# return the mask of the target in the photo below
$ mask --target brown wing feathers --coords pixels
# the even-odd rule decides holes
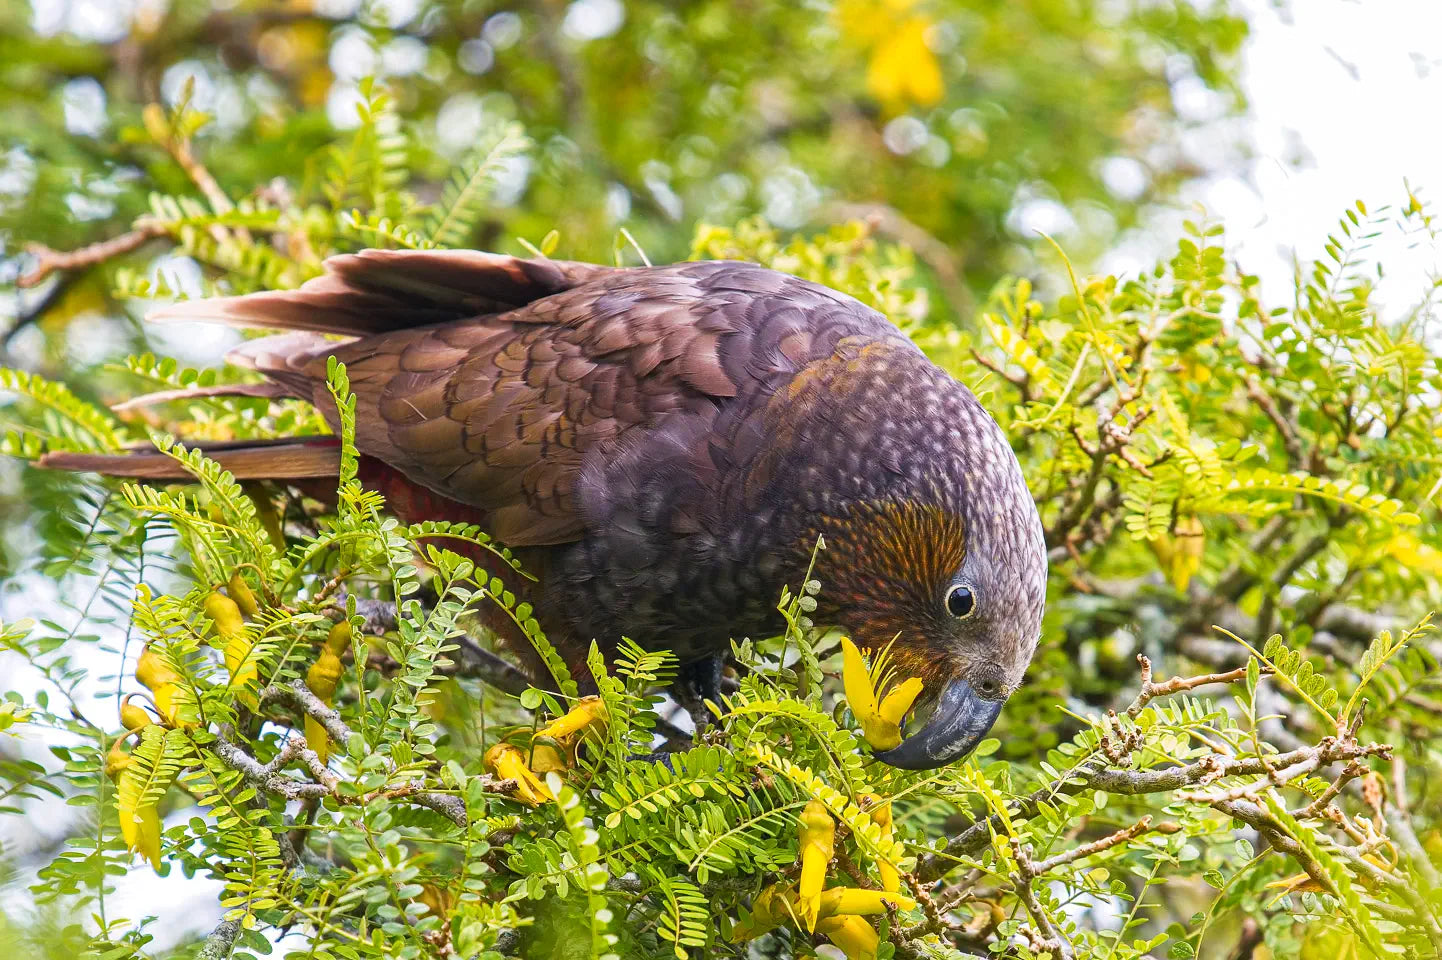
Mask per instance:
[[[249,341],[232,351],[228,358],[237,365],[263,372],[271,379],[264,383],[218,385],[148,394],[114,405],[117,411],[176,400],[208,396],[298,397],[315,401],[315,377],[304,372],[337,346],[366,335],[510,310],[608,271],[604,267],[553,261],[531,261],[470,251],[403,252],[375,250],[327,259],[324,274],[298,289],[180,303],[151,312],[148,319],[159,321],[207,321],[239,326],[298,331]],[[241,479],[295,479],[334,476],[338,471],[338,451],[333,441],[204,445],[208,454]],[[41,458],[38,466],[143,479],[184,479],[189,476],[172,458],[146,449],[114,455],[57,451]],[[432,360],[443,365],[456,358],[441,356]],[[324,334],[339,335],[346,340],[328,339]]]
[[[271,385],[245,385],[237,393],[300,396],[330,413],[324,370],[330,354],[345,362],[357,400],[357,447],[432,491],[486,512],[493,533],[515,546],[552,544],[577,539],[584,529],[574,499],[583,453],[670,413],[703,413],[738,390],[722,366],[718,343],[734,322],[705,307],[708,272],[696,264],[636,271],[548,260],[526,260],[468,251],[370,251],[327,260],[324,275],[295,290],[181,303],[152,314],[158,320],[205,320],[292,332],[246,342],[231,354],[232,361],[263,373]],[[275,449],[216,451],[227,468],[254,476],[312,476],[323,467],[334,473],[333,455]],[[68,459],[59,455],[44,464],[135,476],[175,477],[160,460]],[[171,392],[149,400],[179,399]]]

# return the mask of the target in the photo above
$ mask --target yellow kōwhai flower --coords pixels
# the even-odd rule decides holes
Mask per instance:
[[[821,921],[817,926],[816,931],[828,937],[832,943],[843,951],[849,960],[875,960],[879,943],[879,937],[868,921],[857,915],[838,915]]]
[[[830,918],[842,916],[868,916],[885,914],[890,906],[903,910],[915,909],[915,901],[903,895],[867,889],[832,887],[821,892],[818,903],[817,930]],[[748,919],[734,928],[731,937],[732,943],[756,938],[798,915],[800,910],[796,888],[773,884],[762,891],[754,900]]]
[[[135,731],[129,729],[115,741],[107,753],[104,765],[104,773],[113,780],[117,779],[128,766],[131,760],[129,753],[122,748],[125,742]]]
[[[244,617],[250,618],[255,616],[259,611],[259,606],[253,594],[245,580],[237,569],[232,575],[227,585],[227,593],[237,606]]]
[[[829,864],[834,854],[835,823],[822,801],[810,800],[799,816],[799,854],[801,873],[797,891],[797,911],[803,924],[808,931],[814,931],[820,911],[821,896]]]
[[[864,794],[860,798],[872,821],[881,827],[883,837],[888,843],[892,841],[894,836],[891,803],[883,800],[877,794]],[[900,877],[895,865],[885,860],[877,860],[877,866],[882,882],[883,890],[894,893],[900,890]]]
[[[224,662],[231,677],[230,686],[242,704],[253,710],[258,706],[253,688],[258,680],[258,665],[251,656],[255,639],[246,631],[242,606],[233,599],[214,591],[205,600],[205,612],[212,621],[223,647]],[[254,607],[254,601],[252,596],[249,603]]]
[[[183,677],[169,667],[147,643],[136,665],[135,678],[150,691],[152,702],[166,724],[173,727],[190,727],[196,724],[187,714],[194,700],[183,684]]]
[[[915,10],[916,0],[843,0],[836,8],[836,20],[843,37],[867,52],[866,86],[868,91],[891,113],[898,113],[913,105],[929,107],[939,103],[946,90],[939,61],[925,40],[933,23],[930,17]]]
[[[306,676],[306,686],[319,699],[329,707],[333,704],[342,669],[340,656],[351,643],[352,630],[348,620],[341,620],[332,626],[323,647],[314,663],[309,669]],[[317,754],[322,764],[327,763],[329,741],[323,724],[308,714],[305,719],[305,734],[308,747]]]
[[[580,699],[572,709],[537,731],[533,740],[530,755],[530,770],[539,774],[550,772],[564,773],[574,766],[577,746],[587,733],[604,727],[607,720],[606,706],[599,696],[589,696]]]
[[[485,766],[496,778],[516,780],[517,789],[513,797],[533,807],[548,801],[553,801],[554,797],[546,786],[528,767],[519,749],[511,744],[501,741],[488,750],[484,759]]]
[[[119,714],[123,727],[128,731],[138,730],[148,725],[152,722],[150,717],[142,707],[129,703],[135,694],[127,694],[122,699]]]
[[[922,680],[913,677],[897,685],[884,696],[878,704],[874,679],[857,647],[848,637],[841,640],[844,666],[843,678],[846,697],[853,714],[861,725],[863,736],[872,747],[879,750],[891,749],[901,742],[901,722],[923,689]]]
[[[754,898],[748,918],[734,927],[731,934],[731,942],[736,943],[756,938],[781,925],[794,912],[794,890],[774,884],[764,889]]]

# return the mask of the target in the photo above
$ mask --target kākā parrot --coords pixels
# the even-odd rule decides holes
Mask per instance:
[[[884,316],[840,292],[756,265],[728,261],[627,268],[459,251],[370,251],[327,259],[323,275],[294,290],[180,303],[153,316],[289,331],[245,342],[228,359],[264,374],[266,382],[197,391],[305,398],[336,423],[325,380],[328,356],[345,363],[356,399],[356,439],[363,482],[383,492],[400,518],[476,521],[516,551],[538,581],[522,590],[551,641],[578,668],[593,638],[607,651],[624,635],[648,648],[672,650],[712,698],[731,637],[775,635],[779,587],[803,579],[819,536],[827,540],[813,575],[823,583],[814,621],[845,629],[862,648],[890,648],[899,676],[920,676],[937,707],[920,729],[878,758],[898,767],[928,769],[962,758],[983,737],[1022,678],[1039,639],[1047,566],[1042,526],[1020,468],[1000,428],[969,390],[937,367]],[[340,460],[333,438],[206,450],[241,479],[335,478]],[[158,454],[94,455],[50,454],[42,465],[152,478],[178,477],[174,462]],[[492,625],[522,651],[530,647],[500,618]]]

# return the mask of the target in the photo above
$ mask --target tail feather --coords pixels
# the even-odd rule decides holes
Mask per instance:
[[[340,452],[338,443],[331,437],[318,437],[312,440],[206,445],[199,445],[210,458],[218,462],[238,479],[280,479],[334,478],[339,475]],[[154,451],[138,450],[134,452],[107,454],[57,451],[45,454],[34,464],[42,468],[94,473],[134,479],[187,481],[193,478],[175,459]]]
[[[195,387],[147,393],[110,405],[110,409],[115,412],[124,412],[171,401],[222,396],[235,396],[280,399],[288,397],[293,394],[279,383],[263,382],[236,384],[217,384],[205,387]]]
[[[613,268],[564,261],[530,260],[475,251],[409,251],[371,250],[328,258],[324,264],[325,273],[297,289],[182,302],[151,312],[147,318],[156,321],[208,321],[240,326],[361,336],[438,323],[462,318],[504,312],[610,272]]]

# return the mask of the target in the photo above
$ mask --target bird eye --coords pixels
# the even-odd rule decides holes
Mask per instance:
[[[975,608],[975,596],[970,587],[962,584],[956,584],[951,587],[946,596],[946,607],[948,612],[957,619],[965,619],[973,613]]]

